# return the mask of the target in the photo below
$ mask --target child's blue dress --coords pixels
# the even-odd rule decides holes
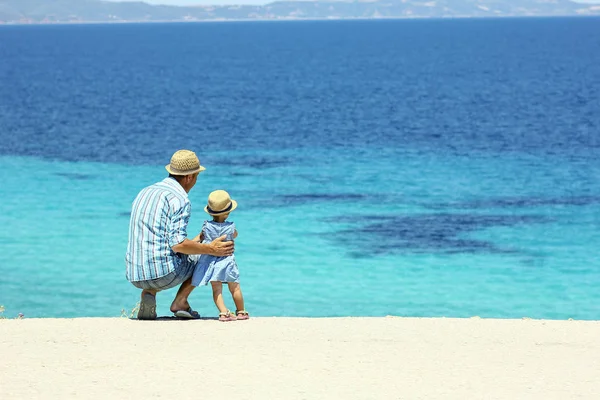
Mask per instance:
[[[207,285],[210,281],[231,282],[239,283],[239,272],[234,255],[223,257],[219,257],[203,254],[200,258],[192,278],[192,285],[195,286]],[[235,223],[226,221],[222,223],[212,221],[205,221],[203,225],[202,231],[204,235],[203,243],[209,243],[223,235],[228,235],[227,240],[233,240],[233,236],[235,231]]]

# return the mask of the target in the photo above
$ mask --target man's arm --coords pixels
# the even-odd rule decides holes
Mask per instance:
[[[220,257],[232,255],[234,250],[234,243],[231,241],[224,241],[227,236],[222,236],[209,243],[205,244],[190,240],[186,238],[183,242],[171,247],[172,250],[177,253],[192,255],[193,254],[207,254]]]

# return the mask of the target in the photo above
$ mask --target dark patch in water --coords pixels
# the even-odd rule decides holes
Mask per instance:
[[[595,204],[600,204],[600,196],[567,196],[565,197],[550,198],[532,197],[519,197],[493,198],[470,201],[466,202],[423,204],[427,208],[439,210],[440,209],[478,209],[501,208],[524,208],[544,206],[585,206]]]
[[[539,254],[534,254],[526,258],[522,259],[520,262],[521,265],[525,267],[532,268],[537,268],[544,267],[545,261],[545,259],[543,255]]]
[[[422,253],[449,254],[465,253],[472,254],[492,253],[501,254],[514,254],[519,251],[512,249],[500,248],[490,241],[466,238],[466,234],[476,231],[494,227],[508,227],[526,224],[547,223],[553,221],[547,217],[532,215],[490,215],[456,214],[443,213],[441,214],[426,214],[407,216],[367,216],[331,218],[329,222],[353,222],[361,225],[354,229],[350,229],[339,231],[334,234],[334,240],[349,247],[351,256],[357,258],[369,257],[375,254],[409,253],[416,254]],[[358,248],[364,249],[364,254],[354,251]]]
[[[249,173],[237,172],[233,172],[229,174],[231,175],[230,176],[236,177],[240,177],[255,176],[255,174]]]
[[[120,217],[125,217],[129,218],[131,216],[131,212],[127,211],[129,212],[121,212],[117,214]]]
[[[222,166],[246,168],[255,169],[268,169],[280,167],[289,165],[292,162],[286,158],[277,158],[255,157],[240,157],[231,159],[223,158],[214,160],[210,163]]]
[[[311,174],[313,175],[305,174],[299,174],[294,176],[298,178],[306,180],[311,182],[323,184],[326,184],[331,182],[333,178],[331,176],[320,174]]]
[[[271,245],[267,246],[267,248],[268,251],[278,252],[282,251],[286,248],[284,246],[278,245]]]
[[[75,219],[86,220],[97,220],[102,219],[102,216],[100,215],[90,213],[88,214],[75,215],[73,216]]]
[[[348,193],[340,193],[318,194],[303,194],[283,195],[275,196],[274,201],[275,205],[287,206],[291,206],[317,202],[336,201],[358,201],[366,199],[367,195]]]
[[[288,162],[283,160],[273,160],[263,159],[259,159],[257,160],[253,160],[246,164],[243,164],[251,168],[256,169],[266,169],[279,167],[283,166],[288,165]]]
[[[55,174],[55,175],[75,180],[89,180],[93,178],[93,176],[92,175],[76,173],[60,172],[56,173]]]

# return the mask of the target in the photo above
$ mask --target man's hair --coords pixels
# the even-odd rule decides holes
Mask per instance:
[[[181,182],[182,179],[186,177],[182,175],[177,175],[169,174],[169,177],[174,179],[179,182]]]

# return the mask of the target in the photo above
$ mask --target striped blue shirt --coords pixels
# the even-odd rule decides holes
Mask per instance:
[[[164,180],[141,190],[133,202],[129,228],[129,237],[126,258],[126,277],[130,282],[151,280],[165,276],[175,270],[175,266],[180,260],[180,255],[172,251],[171,247],[183,242],[187,237],[187,227],[191,211],[191,204],[185,191],[174,178],[165,178]]]

